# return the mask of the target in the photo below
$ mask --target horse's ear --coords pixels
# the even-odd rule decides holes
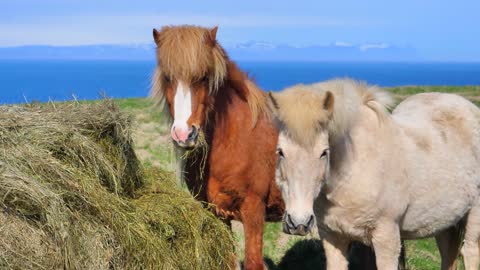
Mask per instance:
[[[153,37],[156,44],[158,45],[160,38],[160,32],[156,29],[154,27],[153,32]]]
[[[214,46],[216,42],[216,37],[218,29],[218,26],[216,26],[214,27],[208,31],[207,39],[207,43],[211,45],[212,46]]]
[[[212,29],[210,29],[209,33],[210,31],[210,37],[213,42],[214,40],[215,42],[218,29],[218,26],[213,27]]]
[[[267,104],[268,106],[274,114],[278,111],[279,107],[279,105],[274,95],[276,95],[271,91],[269,91],[268,95]]]
[[[325,96],[323,102],[323,108],[328,112],[329,116],[332,116],[334,108],[334,98],[333,94],[329,91],[328,90],[325,94]]]

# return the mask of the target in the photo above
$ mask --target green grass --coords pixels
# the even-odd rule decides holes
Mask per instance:
[[[143,120],[155,122],[162,123],[166,122],[165,118],[160,110],[156,107],[154,103],[151,99],[141,98],[129,98],[125,99],[117,99],[116,101],[120,108],[131,111],[133,113],[137,112],[141,112],[147,114],[147,118],[141,120]]]
[[[400,101],[411,95],[421,93],[430,92],[453,93],[463,96],[470,100],[478,106],[480,106],[480,86],[402,86],[398,87],[394,87],[387,88],[385,89],[389,91],[396,97],[397,101]]]
[[[282,233],[282,224],[277,222],[278,223],[266,223],[264,231],[264,249],[263,247],[264,256],[270,260],[275,264],[279,264],[283,256],[294,244],[300,240],[305,240],[301,237],[297,237],[287,236]]]
[[[430,270],[439,269],[440,262],[440,258],[438,250],[434,239],[421,239],[423,240],[410,241],[406,241],[405,246],[406,246],[407,262],[408,268],[414,270],[418,269],[425,270]]]
[[[413,270],[435,270],[440,269],[440,257],[439,252],[434,239],[430,238],[429,239],[413,240],[405,241],[406,252],[407,256],[407,261],[408,269]],[[461,258],[459,261],[458,270],[464,270],[463,260]]]
[[[148,156],[144,159],[144,164],[150,166],[159,166],[164,168],[171,166],[172,154],[170,141],[166,140],[162,143],[156,142],[155,138],[163,136],[168,137],[168,127],[159,109],[154,107],[151,100],[139,98],[134,99],[119,99],[118,103],[121,108],[132,113],[137,119],[140,128],[150,125],[154,125],[156,127],[143,132],[141,138],[148,137],[150,138],[143,143],[137,144],[137,151],[148,152]],[[265,226],[264,239],[264,254],[267,262],[271,269],[281,268],[282,269],[297,269],[290,263],[296,260],[302,264],[301,269],[314,269],[321,263],[316,255],[319,252],[313,240],[307,241],[303,238],[299,237],[290,237],[287,239],[282,235],[280,223],[267,223]],[[406,241],[407,264],[409,269],[414,270],[421,270],[440,269],[440,257],[434,239],[423,239],[414,241]],[[455,93],[464,96],[480,106],[480,86],[404,86],[387,88],[396,98],[399,102],[410,95],[418,93],[429,92],[434,92]],[[239,231],[235,233],[235,238],[238,243],[238,252],[239,258],[243,258],[244,252],[243,242],[244,238],[243,232]],[[300,259],[297,259],[299,250],[309,250],[309,252]],[[459,269],[463,269],[462,263]]]
[[[476,93],[478,96],[480,93],[480,86],[402,86],[396,87],[385,88],[394,94],[399,95],[411,95],[419,93],[428,92],[456,93]]]

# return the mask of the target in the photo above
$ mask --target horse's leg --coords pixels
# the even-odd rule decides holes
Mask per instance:
[[[441,257],[441,270],[457,270],[457,262],[463,238],[462,231],[463,233],[463,225],[461,221],[457,226],[451,227],[441,232],[437,235],[435,237],[439,250]]]
[[[342,239],[333,235],[325,235],[327,236],[322,236],[322,240],[325,253],[326,260],[327,270],[348,270],[348,251],[350,242],[345,239]]]
[[[467,218],[465,230],[465,240],[463,250],[464,261],[466,270],[478,270],[480,262],[480,251],[479,247],[480,233],[480,201],[478,201],[474,207],[469,211]]]
[[[399,226],[395,222],[390,220],[387,220],[382,222],[378,222],[376,227],[372,233],[372,243],[375,251],[377,270],[398,270],[398,262],[401,251],[401,243]]]
[[[262,250],[263,246],[263,232],[265,220],[265,206],[262,200],[257,195],[252,195],[245,198],[240,208],[240,211],[245,234],[245,257],[244,266],[246,270],[261,270],[265,269]]]

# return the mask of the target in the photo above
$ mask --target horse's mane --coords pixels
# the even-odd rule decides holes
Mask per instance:
[[[210,40],[210,29],[201,27],[185,25],[186,26],[167,26],[163,27],[156,40],[157,46],[157,57],[158,65],[153,74],[151,92],[151,96],[157,104],[164,106],[164,89],[162,85],[164,75],[172,76],[176,76],[188,81],[199,79],[208,74],[210,78],[209,83],[209,95],[216,95],[227,80],[235,83],[232,86],[243,92],[243,96],[246,100],[252,113],[253,123],[262,112],[266,112],[266,100],[264,92],[259,89],[253,82],[230,61],[226,53],[219,43],[214,40]]]
[[[388,93],[375,86],[370,86],[365,83],[356,81],[349,79],[335,79],[309,85],[298,85],[288,88],[279,94],[275,95],[275,100],[277,107],[277,116],[286,131],[292,138],[303,145],[310,146],[314,141],[320,128],[327,127],[329,132],[330,139],[335,140],[347,133],[358,115],[359,110],[363,105],[375,112],[381,123],[389,115],[388,108],[393,104],[393,100]],[[323,108],[327,91],[331,92],[334,100],[333,111],[331,115]]]

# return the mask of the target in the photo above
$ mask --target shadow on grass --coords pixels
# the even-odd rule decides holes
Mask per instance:
[[[265,262],[270,270],[296,270],[300,269],[307,270],[321,270],[326,269],[325,256],[323,247],[321,241],[311,239],[298,242],[287,251],[281,261],[276,266],[271,259],[265,257]],[[350,250],[349,262],[349,270],[365,270],[376,269],[375,264],[375,259],[374,254],[371,248],[358,244],[353,244]]]

